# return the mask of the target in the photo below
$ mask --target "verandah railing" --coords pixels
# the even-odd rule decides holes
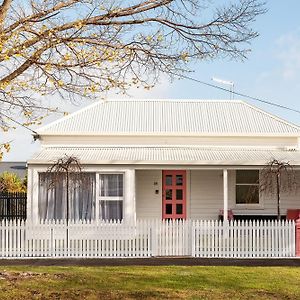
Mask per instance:
[[[235,221],[231,222],[180,220],[172,221],[150,220],[138,220],[134,222],[90,222],[86,221],[76,222],[56,221],[47,221],[37,224],[16,220],[6,221],[2,220],[0,224],[0,257],[5,258],[40,257],[137,257],[170,256],[217,257],[248,258],[253,257],[295,257],[295,221]]]

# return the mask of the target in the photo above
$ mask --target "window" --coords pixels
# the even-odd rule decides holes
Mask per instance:
[[[254,205],[258,205],[260,203],[259,200],[259,171],[257,170],[237,170],[236,173],[236,204]]]
[[[69,176],[69,189],[68,193],[69,199],[69,205],[67,205],[66,175],[63,173],[59,176],[49,173],[39,173],[39,189],[38,204],[39,218],[43,220],[60,220],[64,219],[75,220],[89,220],[94,219],[95,181],[96,176],[95,173],[71,173]]]
[[[123,178],[123,174],[99,174],[100,188],[100,206],[99,204],[100,213],[99,217],[103,220],[123,220],[123,203],[124,197]]]

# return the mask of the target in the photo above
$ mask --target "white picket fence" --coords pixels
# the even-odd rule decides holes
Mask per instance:
[[[61,221],[47,221],[36,224],[26,223],[22,221],[0,221],[0,258],[42,257],[133,257],[172,256],[217,257],[247,258],[252,257],[295,257],[295,221],[241,221],[228,222],[210,221],[179,220],[173,221],[151,220],[138,220],[134,222],[71,222]]]
[[[295,221],[237,221],[229,222],[224,224],[216,221],[197,221],[192,224],[193,239],[192,256],[199,257],[211,257],[246,258],[257,257],[255,258],[270,257],[295,257]]]

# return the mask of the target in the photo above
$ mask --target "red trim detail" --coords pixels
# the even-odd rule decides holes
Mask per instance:
[[[162,173],[162,218],[165,219],[186,219],[186,170],[163,170]],[[176,175],[181,176],[182,180],[182,185],[176,185]],[[177,199],[177,190],[182,191],[182,199]],[[171,184],[167,184],[167,176],[171,180]],[[180,208],[181,206],[181,213],[177,213]],[[167,200],[167,194],[170,197]],[[171,207],[171,213],[169,210]]]
[[[286,218],[288,220],[297,220],[299,218],[300,214],[300,209],[287,209],[287,213]]]

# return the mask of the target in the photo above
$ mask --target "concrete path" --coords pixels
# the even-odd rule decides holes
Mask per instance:
[[[86,266],[90,267],[111,266],[169,266],[173,265],[180,266],[258,266],[287,266],[300,267],[300,258],[280,259],[276,258],[266,259],[232,259],[228,258],[224,259],[220,258],[201,258],[179,257],[158,257],[154,258],[125,258],[121,259],[117,258],[107,259],[82,258],[52,259],[47,258],[33,259],[0,259],[0,266]]]

